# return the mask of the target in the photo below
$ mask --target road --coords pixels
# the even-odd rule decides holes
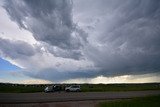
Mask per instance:
[[[97,100],[105,100],[122,99],[129,99],[135,97],[140,97],[152,95],[160,95],[160,90],[158,91],[137,91],[119,92],[73,92],[65,93],[67,92],[53,93],[0,93],[0,104],[6,104],[26,103],[41,103],[58,102],[77,101]]]

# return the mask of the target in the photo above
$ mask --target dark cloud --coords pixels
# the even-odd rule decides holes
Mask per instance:
[[[101,19],[103,27],[105,27],[101,30],[100,28],[101,36],[100,34],[98,38],[98,43],[102,45],[100,46],[96,47],[89,47],[87,54],[90,59],[94,61],[96,66],[100,68],[101,68],[101,74],[107,76],[119,75],[136,74],[142,74],[147,73],[160,72],[160,60],[159,62],[160,56],[160,19],[160,1],[156,0],[127,0],[124,2],[119,4],[118,8],[110,9],[114,13],[109,14],[113,18],[109,19]]]
[[[53,56],[65,58],[69,58],[73,59],[78,60],[81,58],[82,60],[83,56],[81,50],[64,50],[57,47],[52,47],[48,46],[47,48],[49,52],[51,52],[53,54],[55,55]]]
[[[43,79],[55,82],[59,82],[71,79],[84,78],[92,78],[97,76],[97,72],[92,70],[85,71],[83,70],[75,71],[69,72],[71,71],[64,71],[66,72],[60,71],[55,70],[57,69],[51,68],[46,68],[48,69],[43,69],[37,72],[35,71],[30,70],[24,71],[22,71],[24,74],[34,78]]]
[[[4,7],[7,11],[13,21],[17,22],[21,29],[22,28],[28,30],[33,33],[34,38],[41,42],[42,47],[46,49],[48,52],[53,54],[57,61],[59,57],[63,57],[57,65],[53,67],[49,66],[37,71],[29,72],[24,72],[28,75],[35,78],[41,78],[49,80],[62,80],[78,78],[91,78],[102,75],[105,76],[133,75],[141,74],[154,73],[160,73],[160,4],[159,0],[89,0],[83,0],[75,1],[74,14],[72,14],[73,3],[69,0],[14,0],[6,0]],[[22,54],[26,56],[30,56],[34,54],[31,47],[27,45],[22,49],[15,49],[14,46],[18,47],[20,43],[13,43],[10,41],[8,42],[0,40],[0,45],[4,45],[4,46],[0,48],[5,54],[14,58]],[[83,62],[81,59],[82,58],[89,62],[93,62],[93,70],[84,70],[88,68],[82,64],[82,70],[74,70],[66,71],[62,67],[63,71],[56,70],[56,67],[59,68],[64,64],[63,61],[70,67],[77,68],[76,61]],[[12,48],[7,47],[3,48],[6,43],[14,44]],[[78,21],[76,26],[72,19],[73,15],[74,15],[76,21]],[[69,63],[65,58],[71,59],[73,61],[70,65]],[[14,54],[8,53],[14,51]],[[89,29],[87,33],[86,27]],[[25,53],[23,49],[27,49]],[[74,63],[75,65],[71,65]]]
[[[13,41],[6,39],[4,39],[0,38],[0,52],[1,56],[6,57],[8,57],[12,59],[16,59],[28,57],[33,56],[35,54],[35,50],[34,50],[33,46],[32,46],[29,44],[25,42],[21,41]]]
[[[72,16],[72,4],[71,0],[24,0],[18,1],[20,0],[6,0],[5,3],[4,7],[10,16],[13,21],[17,22],[17,23],[21,29],[22,28],[28,30],[33,33],[33,35],[36,40],[44,42],[50,44],[52,49],[53,47],[54,46],[63,49],[69,53],[71,50],[71,55],[67,56],[64,57],[68,57],[71,58],[73,57],[69,57],[75,52],[72,52],[72,50],[76,50],[83,46],[82,42],[86,42],[86,35],[82,35],[82,32],[85,32],[80,30],[79,29],[76,24],[73,23]],[[81,54],[80,52],[78,55],[77,57],[81,57]],[[61,56],[57,52],[56,55]],[[55,53],[54,51],[52,52],[51,50],[51,53]],[[78,59],[80,58],[76,58],[74,59]]]

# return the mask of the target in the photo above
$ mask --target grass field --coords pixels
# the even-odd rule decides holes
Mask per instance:
[[[0,88],[0,92],[3,93],[24,93],[37,92],[42,92],[44,89],[44,87],[30,86],[20,85],[16,86],[8,85],[1,85]]]
[[[116,91],[134,91],[151,90],[160,90],[160,84],[158,83],[150,83],[145,84],[80,84],[81,86],[81,91],[84,92],[99,92]],[[0,92],[3,93],[1,92],[5,93],[10,92],[17,93],[21,93],[38,92],[43,92],[44,88],[48,85],[24,85],[16,84],[18,85],[12,84],[0,84]],[[64,84],[62,84],[63,88],[64,90]]]
[[[81,88],[83,92],[98,92],[113,91],[133,91],[148,90],[160,90],[160,84],[156,83],[151,83],[153,84],[85,84],[81,85]]]
[[[147,97],[139,98],[134,98],[131,100],[123,100],[117,101],[103,102],[99,104],[99,107],[160,107],[160,95],[158,96]]]

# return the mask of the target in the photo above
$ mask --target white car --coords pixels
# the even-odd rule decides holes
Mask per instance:
[[[75,92],[80,92],[81,90],[80,85],[72,85],[70,86],[65,88],[65,91],[70,92],[70,91]]]
[[[55,92],[59,91],[60,93],[61,89],[61,86],[57,85],[53,85],[52,86],[48,86],[44,89],[44,93],[45,91],[46,93],[49,92]]]

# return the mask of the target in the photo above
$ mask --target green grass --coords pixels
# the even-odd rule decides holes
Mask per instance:
[[[160,84],[156,84],[157,83],[153,84],[85,84],[81,85],[81,88],[82,92],[99,92],[114,91],[137,91],[152,90],[160,90]]]
[[[44,89],[44,87],[39,87],[29,86],[25,87],[27,86],[18,85],[20,86],[12,86],[9,85],[5,86],[0,86],[0,92],[3,93],[24,93],[37,92],[42,92]]]
[[[158,83],[150,83],[146,84],[80,84],[81,86],[81,91],[84,92],[100,92],[117,91],[136,91],[153,90],[160,90],[160,84]],[[30,85],[26,86],[21,84],[13,85],[15,84],[0,84],[0,92],[3,93],[21,93],[38,92],[43,92],[46,85],[45,84],[43,85]],[[64,88],[64,83],[63,85],[63,90]]]
[[[99,107],[160,107],[160,95],[158,96],[147,97],[139,98],[134,98],[131,100],[123,100],[115,101],[103,102],[99,104]]]

